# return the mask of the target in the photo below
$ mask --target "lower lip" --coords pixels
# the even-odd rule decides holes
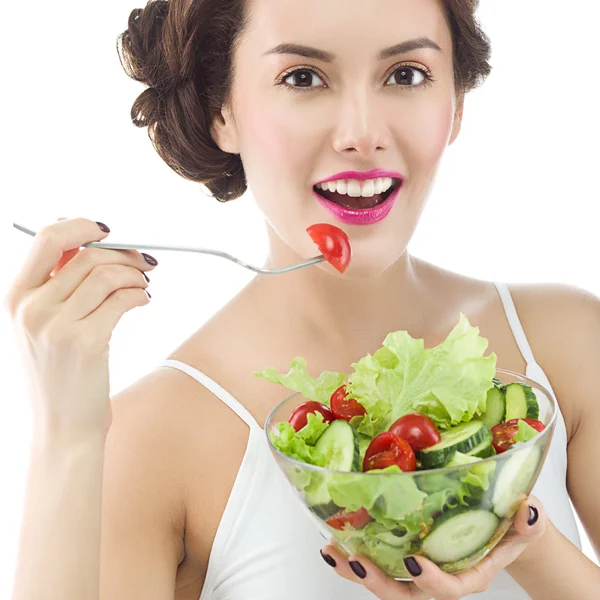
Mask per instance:
[[[313,189],[313,193],[321,205],[333,214],[340,222],[350,225],[372,225],[384,219],[390,212],[403,186],[403,181],[384,202],[370,209],[351,209],[343,207],[327,199],[320,195]]]

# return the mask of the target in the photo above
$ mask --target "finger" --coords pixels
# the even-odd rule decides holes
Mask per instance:
[[[405,557],[404,562],[406,567],[413,579],[413,583],[420,591],[423,599],[434,598],[437,600],[456,599],[461,598],[470,592],[456,576],[443,571],[435,564],[422,555]]]
[[[50,277],[54,277],[67,263],[82,250],[78,248],[63,252],[62,256],[57,264],[50,274]]]
[[[45,285],[39,291],[40,302],[52,305],[65,301],[75,292],[80,285],[98,269],[104,269],[109,266],[121,265],[137,268],[140,277],[144,278],[141,272],[155,268],[155,266],[148,263],[140,252],[128,250],[116,250],[95,248],[91,247],[84,249]],[[118,288],[116,286],[106,290],[108,294]]]
[[[328,545],[322,549],[325,561],[334,568],[337,574],[352,582],[361,584],[382,600],[427,600],[428,596],[424,595],[414,584],[410,583],[399,582],[386,575],[369,560],[364,557],[355,555],[348,557],[344,554],[334,545]],[[334,565],[326,557],[334,560]]]
[[[512,527],[498,545],[477,567],[487,575],[493,577],[502,570],[519,558],[522,553],[530,547],[534,547],[536,543],[540,541],[545,531],[548,519],[547,514],[541,502],[535,496],[529,496],[519,507]],[[459,575],[460,578],[465,579],[469,578],[469,571]]]
[[[95,267],[64,303],[64,310],[74,320],[84,319],[112,297],[109,305],[114,304],[115,293],[119,298],[122,290],[137,288],[146,289],[148,285],[141,271],[137,268],[120,264],[104,264]]]
[[[83,320],[83,323],[90,327],[91,331],[103,331],[107,333],[106,343],[109,341],[113,331],[120,320],[125,313],[137,307],[146,305],[150,302],[150,298],[144,290],[138,288],[136,289],[120,289],[116,291],[103,302],[100,307]]]
[[[457,575],[466,593],[481,592],[487,590],[498,573],[514,562],[522,553],[528,545],[537,540],[543,535],[547,520],[547,515],[540,501],[535,496],[531,496],[522,502],[515,516],[515,520],[512,527],[498,545],[479,563],[475,567]]]
[[[356,555],[351,555],[348,559],[349,564],[357,575],[357,581],[382,600],[428,600],[431,596],[412,582],[401,582],[387,575],[371,561],[365,557]]]
[[[359,580],[350,567],[346,555],[341,552],[335,545],[327,545],[322,549],[321,553],[326,563],[335,570],[337,574],[344,578],[354,582],[359,582]],[[327,558],[328,556],[332,561]]]
[[[49,280],[51,273],[66,251],[77,249],[87,243],[104,239],[108,234],[101,230],[96,222],[82,218],[56,222],[41,229],[34,238],[33,244],[27,256],[23,266],[13,284],[13,289],[18,293],[23,293],[29,290],[39,287]]]

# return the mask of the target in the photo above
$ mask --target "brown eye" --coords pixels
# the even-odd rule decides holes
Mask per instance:
[[[289,74],[284,80],[284,82],[292,87],[301,88],[319,87],[312,85],[316,80],[322,83],[322,81],[315,72],[305,69],[299,69]]]
[[[425,81],[426,77],[423,71],[414,67],[408,67],[404,66],[399,68],[393,73],[388,81],[394,84],[404,86],[417,86],[421,84]]]

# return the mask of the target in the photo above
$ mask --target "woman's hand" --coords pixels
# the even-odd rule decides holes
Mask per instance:
[[[85,244],[106,238],[108,233],[96,222],[80,218],[71,220],[63,220],[39,230],[23,266],[5,298],[5,305],[14,323],[30,389],[36,435],[73,437],[107,433],[112,420],[109,395],[108,346],[114,328],[125,312],[149,302],[149,297],[144,290],[149,285],[143,272],[157,265],[151,256],[149,262],[139,252],[93,248],[79,248]]]
[[[501,541],[487,557],[471,569],[455,575],[448,574],[439,569],[436,565],[422,556],[410,557],[404,561],[408,570],[414,573],[412,583],[399,582],[386,575],[367,559],[357,556],[351,556],[347,559],[335,546],[329,545],[322,549],[322,554],[327,555],[336,563],[335,569],[338,574],[345,578],[363,585],[382,600],[458,600],[470,594],[483,592],[489,588],[495,576],[507,566],[525,556],[524,550],[529,559],[546,530],[547,516],[542,504],[537,498],[531,496],[521,504],[513,525]],[[325,558],[326,562],[332,565],[331,561]]]

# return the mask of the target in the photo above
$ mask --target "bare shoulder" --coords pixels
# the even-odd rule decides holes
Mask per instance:
[[[192,377],[176,369],[159,367],[112,397],[113,421],[106,443],[103,494],[103,516],[102,553],[104,597],[121,597],[124,581],[140,586],[151,580],[174,581],[177,590],[193,585],[201,588],[214,533],[244,450],[245,425],[236,422],[235,415]],[[215,481],[214,449],[226,431],[240,441],[228,443],[220,458],[221,472]],[[211,495],[204,492],[206,481],[211,481]]]
[[[509,286],[514,303],[537,361],[545,371],[557,396],[564,400],[561,409],[570,428],[570,437],[574,434],[582,418],[597,410],[598,404],[592,391],[597,389],[596,373],[598,356],[600,356],[600,298],[588,290],[575,286],[563,284],[518,284]]]

